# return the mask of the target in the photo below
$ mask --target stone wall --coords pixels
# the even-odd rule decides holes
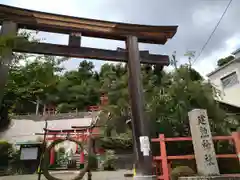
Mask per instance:
[[[127,169],[131,170],[133,168],[134,160],[134,155],[132,154],[117,154],[115,155],[119,158],[118,159],[116,163],[116,168],[119,169]]]
[[[75,113],[76,112],[72,113],[62,113],[50,115],[48,118],[48,120],[51,120],[66,119],[83,118],[84,118],[84,117],[89,115],[89,112],[81,112]],[[36,121],[40,121],[43,120],[43,116],[41,115],[29,114],[25,114],[27,115],[17,115],[13,116],[13,119],[27,119]]]

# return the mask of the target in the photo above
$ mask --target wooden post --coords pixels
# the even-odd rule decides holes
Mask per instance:
[[[50,154],[50,165],[53,165],[55,161],[55,152],[54,148],[52,148]]]
[[[235,146],[237,157],[238,155],[239,165],[240,163],[240,132],[233,132],[232,134]]]
[[[76,154],[78,154],[78,146],[80,145],[76,144]],[[76,139],[78,139],[77,137]]]
[[[50,165],[53,165],[55,161],[55,151],[54,147],[53,147],[50,152]],[[55,141],[56,137],[56,135],[53,135],[53,141]]]
[[[160,150],[161,154],[159,155],[161,155],[162,169],[162,175],[164,180],[169,180],[169,173],[167,156],[166,145],[165,138],[164,134],[160,134],[159,136],[160,142]]]
[[[44,154],[45,154],[47,143],[46,144],[47,136],[47,130],[48,126],[47,117],[44,117],[45,124],[44,133],[44,137],[42,145],[43,147],[42,155],[40,157],[38,172],[38,180],[41,180],[42,168],[42,162],[44,158]]]
[[[82,149],[80,153],[80,169],[83,169],[84,167],[84,149]]]
[[[0,57],[0,110],[1,108],[3,98],[4,90],[4,89],[7,82],[8,75],[9,69],[9,65],[11,64],[13,57],[13,53],[11,48],[7,48],[5,52],[4,50],[4,54],[1,54]],[[17,29],[18,31],[17,25],[16,23],[9,21],[4,21],[2,24],[1,33],[0,31],[0,36],[14,38],[17,34]]]
[[[92,180],[92,174],[90,170],[88,170],[87,173],[87,180]]]
[[[81,45],[81,34],[79,33],[73,33],[69,35],[69,40],[68,45],[71,47],[80,47]]]
[[[126,44],[128,52],[128,60],[129,82],[129,94],[131,102],[132,118],[132,127],[134,142],[134,148],[136,160],[136,175],[133,179],[154,179],[157,177],[152,175],[152,157],[150,147],[149,132],[149,128],[148,121],[145,116],[144,109],[143,95],[143,91],[141,79],[141,75],[140,58],[138,46],[138,41],[137,37],[133,36],[128,36]]]

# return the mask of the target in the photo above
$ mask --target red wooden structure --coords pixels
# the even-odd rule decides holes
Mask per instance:
[[[99,135],[99,129],[97,128],[90,129],[89,127],[73,126],[73,129],[57,130],[44,129],[46,132],[46,136],[50,135],[53,137],[48,137],[47,136],[46,141],[52,141],[63,138],[63,136],[67,136],[68,135],[75,139],[83,142],[87,140],[90,134],[93,136]],[[104,94],[102,94],[102,95],[100,98],[101,106],[89,106],[89,110],[92,112],[97,111],[99,111],[103,105],[107,105],[108,101],[108,97]],[[54,149],[52,149],[50,155],[50,164],[54,164],[55,158],[55,154]],[[84,155],[82,151],[80,157],[80,162],[83,162],[84,160]],[[98,150],[94,150],[99,153],[103,152],[102,148]],[[78,152],[78,145],[76,145],[76,152]]]
[[[99,111],[100,109],[100,107],[98,106],[89,106],[88,110],[89,109],[91,111]]]
[[[100,96],[101,105],[107,105],[108,103],[108,96],[104,93],[103,92],[101,98]]]
[[[43,109],[44,114],[46,114],[51,115],[56,114],[56,106],[52,104],[46,104],[48,105],[44,106],[44,111]]]
[[[45,135],[49,136],[49,135],[53,137],[48,137],[47,136],[46,141],[53,141],[59,139],[64,139],[64,137],[69,136],[79,141],[86,142],[86,141],[91,133],[92,136],[96,136],[100,133],[99,132],[98,128],[94,128],[93,130],[86,130],[86,128],[79,129],[78,127],[78,129],[60,130],[55,130],[45,129],[47,134]],[[50,155],[50,164],[54,164],[55,160],[55,154],[54,149],[52,149]],[[80,162],[83,162],[84,160],[83,156],[84,158],[83,152],[79,153],[81,154],[80,158]],[[76,145],[76,152],[78,152],[78,145]]]
[[[171,168],[170,163],[171,160],[188,160],[195,159],[195,155],[185,155],[169,156],[167,155],[166,146],[166,142],[186,141],[192,141],[192,137],[179,137],[169,138],[165,138],[164,134],[160,134],[158,138],[155,138],[150,141],[155,142],[161,143],[160,144],[160,156],[157,156],[153,157],[154,161],[156,164],[156,172],[158,179],[165,180],[170,180],[170,172]],[[232,141],[235,146],[236,152],[235,154],[217,154],[217,158],[238,158],[240,164],[240,132],[233,132],[231,136],[217,136],[213,137],[213,141],[219,140],[223,140]],[[163,172],[160,175],[159,172]],[[158,162],[162,161],[161,162],[161,163]]]

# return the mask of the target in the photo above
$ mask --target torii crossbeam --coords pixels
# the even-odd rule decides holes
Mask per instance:
[[[129,77],[129,90],[131,102],[132,116],[132,122],[137,166],[137,175],[134,179],[153,179],[156,177],[152,175],[152,158],[149,146],[149,131],[146,127],[147,123],[144,113],[142,87],[140,73],[140,63],[153,64],[157,64],[164,66],[169,64],[169,60],[168,56],[162,55],[150,54],[147,52],[139,52],[138,46],[138,42],[157,44],[165,44],[169,38],[172,38],[175,34],[177,30],[177,26],[151,26],[132,24],[119,23],[73,17],[36,11],[1,5],[0,6],[0,23],[2,26],[1,35],[17,34],[17,29],[22,28],[41,31],[68,34],[69,36],[69,41],[68,45],[64,45],[44,43],[26,43],[22,45],[17,44],[13,47],[12,51],[5,55],[1,58],[2,64],[0,67],[0,76],[2,79],[0,82],[0,90],[4,88],[7,79],[8,67],[12,59],[12,52],[21,52],[43,54],[61,56],[97,59],[116,61],[128,63]],[[126,51],[122,50],[116,51],[92,48],[85,47],[81,47],[81,36],[93,37],[118,40],[122,40],[126,42]],[[3,92],[0,92],[0,103],[1,101]]]

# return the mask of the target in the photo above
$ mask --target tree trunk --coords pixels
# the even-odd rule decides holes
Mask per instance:
[[[36,115],[40,114],[39,113],[39,110],[40,100],[37,96],[36,107]]]
[[[44,104],[43,111],[43,115],[47,114],[46,113],[46,104]]]

